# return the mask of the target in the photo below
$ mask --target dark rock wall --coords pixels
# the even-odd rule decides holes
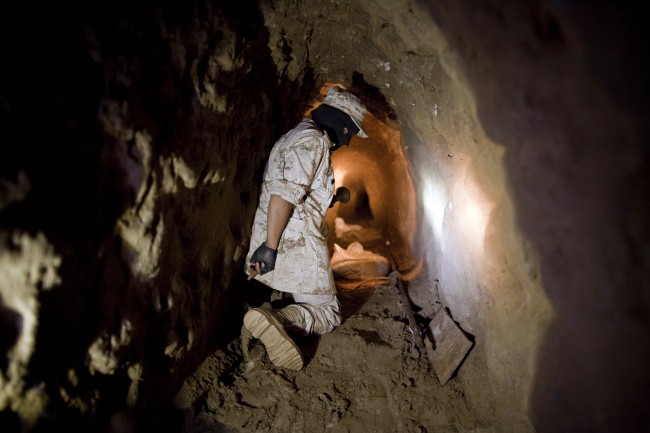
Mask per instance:
[[[275,139],[299,119],[323,82],[340,82],[359,92],[377,118],[400,130],[416,193],[418,228],[413,259],[424,258],[428,281],[417,289],[419,297],[437,297],[478,340],[474,352],[488,370],[487,378],[467,376],[466,398],[480,402],[500,420],[499,431],[639,431],[649,428],[642,409],[647,405],[648,263],[648,97],[645,28],[648,17],[635,8],[566,2],[393,2],[240,2],[103,2],[77,7],[55,4],[7,6],[1,18],[0,120],[4,134],[0,176],[0,347],[7,355],[0,364],[0,423],[8,428],[51,430],[106,425],[109,420],[165,407],[184,379],[209,352],[238,333],[242,306],[242,266],[265,158]],[[175,430],[172,409],[149,421],[160,430]]]
[[[648,346],[642,343],[648,333],[648,226],[645,219],[650,182],[648,167],[648,84],[647,33],[648,15],[635,6],[580,2],[541,2],[504,6],[501,2],[447,6],[429,2],[433,17],[463,58],[464,71],[477,102],[477,117],[489,137],[507,148],[504,161],[508,177],[507,186],[515,205],[516,223],[539,256],[539,267],[532,272],[539,278],[555,312],[537,351],[529,410],[533,426],[539,431],[646,431],[650,426],[641,409],[648,404],[649,375],[643,366],[649,359]]]
[[[70,428],[72,419],[105,421],[120,407],[156,406],[170,398],[182,380],[218,342],[227,341],[239,326],[241,303],[231,299],[241,281],[241,270],[265,158],[274,140],[301,116],[313,86],[309,69],[290,81],[275,69],[267,43],[269,38],[255,1],[221,5],[210,2],[164,3],[102,2],[88,6],[42,5],[33,8],[13,6],[3,15],[2,44],[7,61],[2,69],[2,124],[6,139],[0,164],[3,183],[0,222],[3,266],[1,299],[3,331],[2,348],[9,356],[0,373],[0,409],[13,424],[19,414],[25,428],[37,423]]]

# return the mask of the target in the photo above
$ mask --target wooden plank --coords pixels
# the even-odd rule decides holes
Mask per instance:
[[[427,333],[429,337],[425,343],[429,359],[438,378],[442,385],[446,384],[465,358],[473,344],[464,333],[449,316],[444,308],[440,308],[435,314],[428,326]]]

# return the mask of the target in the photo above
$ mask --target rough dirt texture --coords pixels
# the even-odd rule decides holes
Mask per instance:
[[[6,61],[0,71],[0,120],[5,144],[0,162],[0,327],[0,431],[5,432],[49,432],[314,431],[605,432],[649,430],[650,336],[649,116],[647,14],[637,6],[578,1],[458,0],[162,1],[132,2],[117,0],[78,5],[9,3],[0,18],[0,48]],[[303,341],[310,361],[303,372],[274,371],[256,342],[240,342],[241,321],[247,305],[261,305],[269,294],[247,284],[242,271],[264,163],[274,141],[298,121],[326,82],[346,85],[368,103],[372,122],[370,145],[391,142],[391,158],[381,159],[352,142],[351,189],[364,213],[340,211],[347,223],[363,224],[395,243],[406,271],[421,269],[408,286],[422,326],[443,307],[476,341],[456,377],[443,387],[414,347],[394,288],[344,295],[345,323],[331,334]]]
[[[262,345],[243,329],[242,338],[234,341],[227,350],[210,355],[179,393],[178,407],[183,407],[187,422],[184,432],[388,432],[437,432],[486,431],[493,423],[485,402],[470,402],[463,394],[463,373],[442,387],[436,376],[426,355],[419,351],[395,285],[340,291],[345,321],[333,332],[320,337],[299,337],[295,340],[301,345],[307,360],[305,368],[300,372],[278,369],[270,363]],[[470,363],[462,368],[467,370],[479,367]]]

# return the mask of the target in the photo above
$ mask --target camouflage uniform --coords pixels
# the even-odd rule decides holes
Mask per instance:
[[[331,140],[310,118],[304,120],[279,139],[273,147],[265,169],[260,201],[255,215],[250,246],[246,260],[246,269],[255,250],[267,239],[267,212],[271,195],[277,195],[296,206],[278,244],[278,252],[274,270],[263,275],[254,276],[257,280],[276,290],[294,294],[294,299],[309,311],[301,311],[307,323],[304,333],[320,333],[327,332],[340,323],[339,308],[326,239],[328,230],[325,216],[334,195],[334,178],[330,154]],[[317,307],[310,309],[311,300]]]

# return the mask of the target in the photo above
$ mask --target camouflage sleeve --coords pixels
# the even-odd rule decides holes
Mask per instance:
[[[270,189],[270,193],[280,196],[287,201],[295,205],[302,203],[303,198],[312,182],[323,154],[324,147],[320,139],[314,137],[310,137],[298,141],[289,147],[281,153],[282,179],[278,179],[272,182]]]
[[[297,206],[302,202],[302,199],[306,192],[304,187],[282,179],[272,181],[270,188],[270,194],[277,195],[281,197],[285,200]]]

